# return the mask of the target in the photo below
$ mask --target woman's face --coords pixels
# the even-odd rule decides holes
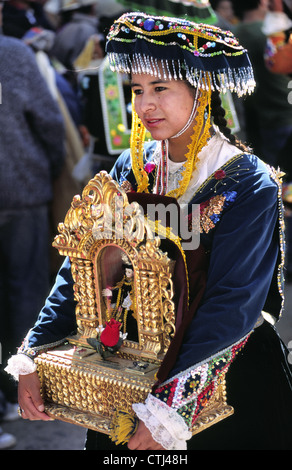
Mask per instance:
[[[135,108],[138,115],[145,127],[151,133],[153,140],[162,140],[169,139],[180,131],[188,121],[192,111],[195,97],[195,90],[190,87],[185,81],[171,79],[169,80],[160,79],[147,74],[132,74],[132,89],[135,94]]]

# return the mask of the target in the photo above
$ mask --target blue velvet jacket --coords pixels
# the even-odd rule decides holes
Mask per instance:
[[[209,377],[217,377],[219,372],[227,369],[238,349],[242,347],[255,326],[263,310],[268,311],[277,321],[283,306],[283,273],[284,253],[283,218],[281,200],[281,184],[275,171],[267,166],[255,156],[250,154],[238,154],[210,176],[195,193],[190,203],[189,224],[192,219],[191,204],[200,204],[201,221],[200,226],[200,241],[208,255],[208,268],[206,285],[203,298],[192,319],[172,368],[162,388],[157,387],[156,397],[167,396],[167,390],[175,385],[187,391],[189,376],[200,375],[201,384],[196,395],[211,384],[203,378],[201,370],[202,363],[206,365]],[[56,282],[36,323],[28,335],[22,350],[34,354],[61,341],[76,329],[74,310],[73,283],[70,267],[70,260],[66,258],[57,277]],[[129,151],[125,151],[118,159],[112,171],[112,177],[120,183],[126,180],[130,182],[135,190],[135,180],[131,167]],[[146,161],[151,160],[154,151],[155,143],[148,143],[145,147]],[[175,403],[170,397],[166,402],[179,411],[183,402]],[[190,422],[194,422],[194,411],[188,415]],[[194,407],[192,400],[188,399],[187,404]]]

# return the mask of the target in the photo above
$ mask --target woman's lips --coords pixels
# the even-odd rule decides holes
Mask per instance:
[[[150,128],[154,128],[158,126],[162,121],[163,123],[163,119],[158,119],[159,118],[155,119],[147,119],[145,120],[146,124],[147,127]]]

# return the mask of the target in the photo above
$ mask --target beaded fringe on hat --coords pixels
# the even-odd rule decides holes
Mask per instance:
[[[168,80],[170,79],[181,80],[185,78],[192,86],[208,90],[209,83],[212,91],[216,90],[223,93],[229,90],[236,93],[239,97],[253,92],[255,85],[254,75],[252,69],[248,67],[244,67],[236,69],[224,69],[214,72],[204,71],[191,67],[184,61],[183,63],[172,60],[159,59],[147,56],[140,53],[135,54],[131,57],[125,54],[109,53],[110,70],[127,74],[133,73],[136,74],[148,74],[160,79]],[[185,73],[183,78],[182,69]]]
[[[236,93],[240,96],[251,93],[255,86],[253,71],[247,52],[240,44],[232,32],[223,30],[212,25],[198,24],[182,18],[173,18],[147,15],[140,12],[133,12],[122,15],[112,26],[107,37],[106,49],[111,69],[120,73],[150,74],[159,78],[186,79],[192,86],[207,89],[208,85],[213,90],[223,91],[229,90]]]

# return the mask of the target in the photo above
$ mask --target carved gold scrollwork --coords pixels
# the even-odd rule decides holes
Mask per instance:
[[[63,223],[58,226],[59,233],[56,237],[53,244],[61,254],[70,256],[71,261],[75,300],[77,301],[76,314],[79,338],[74,340],[85,345],[87,338],[96,336],[96,330],[105,320],[100,292],[102,272],[101,262],[102,258],[102,250],[109,246],[114,246],[125,252],[132,263],[135,275],[135,300],[137,311],[137,320],[139,336],[139,346],[126,341],[127,348],[124,352],[128,358],[132,351],[136,358],[137,350],[141,351],[140,356],[152,360],[161,360],[168,347],[174,331],[175,317],[174,305],[172,301],[173,293],[171,261],[160,248],[160,239],[154,235],[141,207],[135,202],[129,203],[126,193],[106,172],[101,172],[94,177],[83,190],[82,197],[75,196]]]

